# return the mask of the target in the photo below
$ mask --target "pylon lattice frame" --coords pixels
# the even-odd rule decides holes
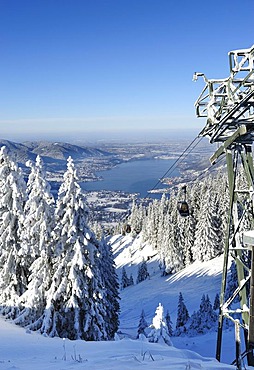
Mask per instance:
[[[254,45],[249,49],[237,50],[229,52],[230,76],[224,79],[207,79],[203,73],[194,73],[194,81],[201,75],[206,84],[195,104],[197,117],[206,117],[206,124],[199,136],[209,137],[211,143],[218,142],[222,144],[210,159],[213,164],[222,154],[226,155],[230,201],[227,228],[227,233],[225,243],[224,258],[220,299],[220,307],[216,354],[216,358],[220,361],[221,355],[223,322],[226,317],[235,323],[238,333],[238,327],[243,328],[248,365],[254,366],[253,350],[254,346],[254,275],[254,268],[250,263],[250,258],[253,264],[254,239],[253,235],[253,245],[247,245],[243,243],[245,229],[254,229],[253,206],[253,188],[254,174],[252,150],[252,146],[254,139]],[[229,258],[230,254],[234,259],[237,267],[238,287],[231,297],[225,300],[225,296]],[[236,338],[236,364],[238,369],[242,369],[239,347],[239,342]],[[240,298],[239,306],[235,311],[228,308],[236,296]],[[247,289],[250,279],[252,288],[249,301]],[[240,173],[244,177],[244,181],[239,181]],[[235,317],[235,313],[240,314],[240,321]],[[248,225],[245,224],[248,219]]]

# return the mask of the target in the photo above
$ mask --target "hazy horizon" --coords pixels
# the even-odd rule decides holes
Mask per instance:
[[[81,132],[72,132],[67,133],[55,132],[47,133],[49,132],[33,133],[13,133],[1,135],[1,140],[6,140],[15,142],[36,141],[56,141],[80,144],[97,144],[105,142],[160,142],[169,140],[186,139],[194,139],[198,134],[200,130],[191,128],[186,130],[178,129],[159,130],[119,131],[111,131],[101,132],[97,131]]]

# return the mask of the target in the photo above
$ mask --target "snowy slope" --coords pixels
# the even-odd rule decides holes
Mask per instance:
[[[194,352],[187,350],[180,350],[174,347],[169,347],[165,345],[154,344],[135,340],[128,339],[112,342],[95,342],[73,341],[56,338],[46,338],[36,333],[28,333],[23,329],[6,322],[2,318],[0,321],[0,370],[61,370],[85,369],[94,370],[123,370],[140,369],[144,368],[148,370],[171,369],[177,370],[190,369],[216,370],[217,369],[233,369],[234,367],[218,363],[212,359],[202,357]]]
[[[112,342],[95,342],[73,341],[56,338],[47,338],[36,333],[30,332],[0,318],[0,370],[67,370],[78,369],[101,370],[111,370],[144,368],[148,370],[172,369],[176,370],[193,369],[208,369],[212,370],[221,369],[234,369],[235,367],[219,363],[214,359],[216,332],[193,338],[184,337],[180,338],[172,338],[173,347],[139,340],[135,340],[141,309],[144,308],[149,324],[160,301],[169,311],[174,324],[175,322],[179,290],[183,293],[186,305],[190,313],[198,308],[202,292],[208,293],[212,300],[220,285],[220,276],[222,264],[222,257],[207,263],[197,263],[170,277],[161,277],[158,265],[158,259],[153,249],[147,245],[143,247],[138,238],[134,242],[130,236],[125,237],[119,236],[112,239],[119,275],[121,272],[121,267],[125,266],[128,273],[132,272],[135,280],[139,261],[140,263],[145,256],[150,256],[148,267],[150,274],[150,279],[141,283],[125,289],[121,292],[121,311],[119,340]],[[234,357],[234,333],[227,330],[225,334],[223,351],[227,355],[222,359],[230,363]]]
[[[137,238],[133,241],[131,236],[116,236],[111,239],[119,278],[121,278],[122,267],[124,266],[128,276],[132,273],[135,283],[139,263],[147,256],[151,257],[147,263],[150,279],[133,286],[128,287],[121,291],[121,301],[120,330],[124,336],[135,338],[137,334],[137,329],[142,309],[144,309],[146,316],[146,320],[150,325],[159,302],[164,306],[165,313],[168,309],[173,325],[173,329],[175,327],[179,292],[182,292],[184,300],[190,315],[199,309],[200,301],[203,293],[208,294],[212,303],[216,294],[220,292],[221,278],[221,274],[223,263],[223,255],[208,262],[197,262],[177,273],[171,276],[162,277],[160,272],[158,258],[155,251],[148,245],[142,245],[140,238]],[[197,352],[204,356],[215,357],[217,333],[212,331],[211,333],[193,338],[185,337],[172,337],[173,345],[179,348],[187,348]],[[222,361],[231,363],[235,357],[234,328],[228,328],[223,335]]]

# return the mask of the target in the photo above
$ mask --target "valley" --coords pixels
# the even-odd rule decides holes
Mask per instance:
[[[91,213],[90,216],[92,221],[97,221],[107,226],[120,222],[130,210],[133,199],[141,198],[135,187],[135,181],[131,191],[121,190],[123,179],[118,180],[120,189],[104,189],[103,177],[106,172],[111,176],[111,170],[122,164],[130,163],[129,171],[132,172],[132,163],[150,163],[154,160],[165,164],[152,181],[142,184],[147,193],[158,180],[158,185],[153,191],[158,198],[165,191],[170,192],[172,188],[181,183],[190,181],[209,165],[209,158],[213,152],[213,148],[206,140],[202,140],[192,151],[188,151],[181,157],[191,141],[186,139],[173,140],[147,143],[141,142],[124,143],[119,141],[102,142],[101,144],[78,145],[66,143],[45,141],[17,143],[5,140],[0,140],[0,146],[4,145],[20,165],[26,178],[31,170],[26,166],[27,160],[35,161],[36,156],[40,155],[44,163],[47,179],[51,185],[51,191],[56,199],[59,187],[63,179],[63,175],[66,169],[66,162],[69,155],[73,158],[81,186],[85,193]],[[176,172],[169,171],[161,183],[159,179],[165,174],[165,168],[169,169],[177,160]],[[97,191],[86,190],[86,184],[96,183]],[[142,181],[150,177],[149,165],[142,176]],[[155,197],[150,192],[146,197]]]

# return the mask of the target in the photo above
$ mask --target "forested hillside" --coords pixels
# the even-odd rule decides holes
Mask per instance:
[[[190,209],[190,217],[181,217],[177,209],[177,204],[183,197],[181,189],[172,193],[169,199],[164,194],[160,200],[154,200],[150,202],[148,206],[136,203],[133,204],[130,216],[126,222],[130,227],[132,236],[142,234],[142,241],[151,244],[160,256],[161,266],[165,274],[171,274],[176,272],[195,261],[205,261],[215,257],[223,252],[227,220],[228,202],[227,179],[226,175],[222,171],[215,174],[211,174],[204,179],[191,183],[187,187],[187,199]]]

